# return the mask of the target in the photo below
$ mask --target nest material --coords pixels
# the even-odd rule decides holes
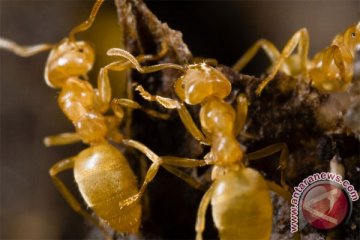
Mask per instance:
[[[225,66],[219,65],[218,69],[224,73],[232,83],[233,89],[228,101],[233,101],[238,93],[245,93],[250,103],[248,117],[245,130],[246,137],[240,136],[239,141],[251,152],[274,143],[285,142],[289,148],[289,164],[286,170],[286,178],[290,187],[294,187],[307,176],[316,172],[329,171],[330,160],[334,159],[345,167],[345,176],[356,188],[360,190],[359,177],[360,166],[359,153],[359,132],[356,118],[360,104],[358,98],[359,84],[355,83],[349,87],[346,100],[344,94],[332,93],[328,94],[322,93],[311,87],[308,80],[298,77],[289,77],[280,73],[266,88],[261,96],[255,95],[255,90],[262,79],[237,73]],[[194,228],[197,208],[203,193],[190,187],[164,171],[160,171],[154,183],[151,184],[148,191],[150,200],[149,217],[143,221],[142,233],[144,238],[183,239],[193,239],[195,235]],[[160,22],[141,0],[115,0],[118,11],[120,24],[124,32],[124,47],[134,55],[159,52],[161,42],[166,41],[170,49],[162,61],[185,65],[192,61],[192,56],[187,46],[183,41],[181,33],[170,28],[167,24]],[[192,157],[200,157],[207,152],[185,130],[176,112],[169,121],[161,122],[151,119],[141,113],[134,112],[133,123],[133,138],[140,140],[161,155],[170,155]],[[132,81],[141,84],[151,92],[164,96],[175,97],[172,88],[173,83],[179,76],[179,72],[172,70],[166,70],[153,74],[143,75],[133,72]],[[348,222],[331,231],[323,232],[307,226],[301,233],[304,239],[334,238],[349,239],[359,238],[359,201],[354,203],[352,216]],[[289,205],[272,193],[274,208],[273,231],[272,239],[290,239]],[[250,166],[262,172],[267,179],[279,182],[278,155],[272,158],[256,161]],[[213,226],[210,214],[208,214],[205,238],[217,238],[217,233]],[[189,107],[193,116],[197,122],[198,109]],[[150,105],[138,97],[134,97],[143,104]],[[352,114],[346,107],[351,102]],[[157,108],[152,103],[151,108]]]

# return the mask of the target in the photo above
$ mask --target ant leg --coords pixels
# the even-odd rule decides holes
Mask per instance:
[[[272,192],[274,192],[283,198],[288,202],[290,203],[291,199],[291,195],[289,191],[287,191],[281,186],[272,181],[268,180],[266,180],[268,187]]]
[[[137,141],[133,140],[123,140],[123,143],[128,146],[132,147],[138,150],[144,154],[153,162],[159,162],[162,164],[164,164],[172,166],[189,168],[200,167],[208,165],[205,160],[194,159],[177,157],[169,156],[164,156],[160,157],[147,147],[143,144]]]
[[[131,67],[131,62],[129,61],[123,62],[125,61],[117,61],[109,64],[102,68],[101,69],[98,78],[98,83],[97,81],[98,89],[98,93],[100,109],[105,113],[107,109],[111,99],[111,90],[110,81],[108,76],[108,72],[109,70],[118,71],[123,71]],[[135,61],[142,62],[140,61],[151,60],[156,60],[161,58],[167,53],[168,49],[166,42],[161,43],[161,48],[160,52],[155,55],[141,55],[135,58]],[[128,89],[129,93],[132,90]]]
[[[192,187],[196,189],[204,190],[205,191],[206,189],[204,185],[199,181],[193,177],[183,171],[182,171],[175,167],[167,165],[168,164],[163,164],[162,167],[166,169],[169,172],[173,174],[183,180]]]
[[[183,103],[180,103],[180,108],[177,109],[180,117],[185,127],[196,140],[201,141],[199,142],[206,145],[210,145],[208,140],[197,126],[191,116],[186,107]]]
[[[55,46],[51,44],[40,44],[32,46],[22,46],[12,41],[2,38],[0,38],[0,49],[4,49],[13,53],[19,56],[23,57],[27,57],[38,54],[39,53],[45,51],[50,50]]]
[[[289,187],[286,183],[285,179],[285,175],[284,172],[287,166],[289,158],[289,155],[287,145],[284,143],[277,143],[279,144],[274,144],[254,152],[247,154],[248,161],[249,160],[254,160],[264,158],[280,151],[279,169],[281,173],[281,177],[280,182],[282,187],[287,191]]]
[[[198,209],[196,223],[195,227],[196,235],[196,240],[201,240],[203,239],[202,234],[205,228],[206,212],[208,206],[210,202],[213,191],[213,187],[211,186],[206,192],[203,197],[201,201]]]
[[[111,103],[113,109],[116,108],[117,105],[128,108],[133,109],[138,109],[153,117],[159,118],[165,120],[166,120],[170,117],[169,114],[166,114],[155,111],[155,110],[143,108],[140,104],[135,101],[128,99],[122,98],[118,98],[120,99],[113,99]]]
[[[243,129],[247,118],[248,108],[249,102],[246,97],[245,94],[239,94],[239,95],[236,100],[237,101],[236,112],[235,126],[234,129],[235,136],[239,135]]]
[[[138,194],[133,197],[125,202],[124,205],[129,205],[135,201],[137,201],[141,196],[147,185],[155,176],[158,169],[160,165],[165,164],[164,168],[182,179],[191,185],[195,188],[199,188],[201,184],[195,179],[183,172],[171,166],[184,167],[192,167],[205,166],[206,164],[205,160],[200,160],[184,158],[180,158],[168,156],[160,157],[143,144],[137,141],[133,140],[123,140],[123,143],[128,146],[132,147],[140,151],[148,157],[153,163],[148,171],[147,175],[143,184]]]
[[[85,210],[81,207],[81,205],[61,180],[56,176],[60,173],[66,170],[71,169],[74,167],[74,158],[69,158],[64,160],[60,161],[55,164],[50,168],[49,173],[55,185],[62,195],[67,202],[74,211],[81,215],[86,219],[90,221],[98,227],[99,227],[108,240],[110,237],[104,227],[100,225],[99,221],[97,220],[93,217]]]
[[[270,191],[274,192],[278,195],[282,197],[284,199],[290,204],[291,202],[291,196],[290,192],[286,190],[281,186],[272,181],[266,180],[267,185],[270,190]],[[299,240],[301,239],[300,233],[299,232],[295,232],[297,233],[294,233],[294,239]]]
[[[346,70],[341,53],[337,46],[331,46],[319,54],[320,58],[322,59],[322,63],[321,68],[312,68],[309,72],[310,78],[314,87],[320,90],[327,92],[341,89],[345,82],[347,83],[351,81],[352,77],[351,75],[353,71],[351,70]],[[334,62],[339,71],[341,78],[329,78],[327,72],[328,74],[329,69]]]
[[[161,164],[161,158],[154,153],[148,148],[144,145],[139,142],[132,140],[123,140],[123,143],[128,146],[130,146],[141,151],[142,152],[153,162],[147,172],[145,178],[141,187],[138,193],[119,203],[120,209],[130,205],[139,200],[145,191],[149,183],[153,180],[157,173]]]
[[[353,73],[353,65],[351,64],[346,64],[344,60],[344,57],[340,50],[339,46],[335,45],[331,47],[333,48],[334,60],[335,64],[339,70],[341,77],[345,83],[347,83],[351,82]]]
[[[131,67],[131,63],[127,61],[116,61],[111,63],[100,69],[97,82],[98,93],[97,98],[99,103],[99,107],[100,111],[105,112],[106,112],[109,106],[109,104],[111,100],[111,89],[110,80],[108,74],[109,70],[118,71],[123,71]]]
[[[109,80],[107,67],[112,64],[110,64],[100,69],[97,81],[97,93],[96,100],[97,98],[99,107],[99,111],[104,112],[106,112],[109,107],[109,104],[111,100],[111,89],[110,80]]]
[[[70,34],[69,32],[69,37],[70,41],[75,41],[75,39],[74,35],[77,33],[85,31],[89,29],[92,25],[99,10],[104,1],[105,0],[96,0],[95,4],[94,4],[92,9],[90,15],[87,20],[82,23],[71,30]]]
[[[180,108],[180,103],[176,100],[156,95],[152,95],[147,91],[140,85],[139,85],[134,89],[139,92],[139,93],[145,100],[149,101],[153,101],[158,103],[164,107],[164,108],[171,109],[176,109]]]
[[[181,103],[176,100],[159,96],[155,95],[152,95],[148,92],[140,85],[138,86],[137,86],[135,90],[139,92],[142,97],[146,100],[150,101],[154,101],[158,103],[164,107],[168,109],[177,109],[177,110],[182,121],[186,128],[194,138],[204,144],[208,144],[208,141],[201,131],[196,125],[186,107],[183,103]]]
[[[279,50],[269,41],[265,39],[260,39],[244,53],[242,57],[233,65],[232,69],[237,72],[239,72],[248,64],[258,51],[261,47],[263,49],[270,59],[272,63],[273,63],[279,58],[280,54]]]
[[[149,196],[148,194],[144,194],[142,197],[141,201],[142,209],[142,219],[149,219],[150,215],[151,217],[150,201]],[[140,177],[138,180],[138,181],[143,182],[143,181],[145,178],[147,171],[147,160],[145,155],[141,155],[139,159],[139,173]]]
[[[45,137],[43,141],[46,147],[63,145],[72,144],[81,141],[81,140],[80,136],[76,133],[61,133],[63,134],[54,135]]]
[[[111,90],[110,81],[108,75],[108,70],[119,71],[123,71],[131,67],[132,62],[128,61],[117,61],[111,63],[107,65],[101,69],[98,78],[98,97],[99,107],[100,111],[105,112],[107,111],[111,98]],[[166,42],[161,42],[161,50],[155,55],[141,55],[135,58],[135,61],[141,62],[147,60],[157,60],[165,56],[168,51],[168,46]],[[127,112],[126,131],[130,135],[130,128],[132,120],[132,110],[130,107]],[[127,90],[128,98],[132,99],[132,89],[131,84],[128,80],[127,86]],[[148,114],[153,114],[154,115],[155,111],[148,110]],[[155,114],[157,116],[166,116],[159,114]]]
[[[120,209],[121,209],[132,204],[140,199],[145,191],[148,185],[154,178],[159,170],[160,164],[159,162],[153,162],[148,170],[143,183],[138,193],[132,196],[125,200],[120,202],[119,205]]]
[[[170,156],[162,156],[161,158],[164,163],[168,165],[179,167],[193,168],[198,167],[202,167],[208,165],[209,165],[205,160],[186,158]]]
[[[309,47],[309,37],[307,29],[303,28],[296,32],[287,43],[284,48],[281,54],[274,64],[272,69],[270,73],[257,88],[256,91],[257,94],[260,95],[265,86],[273,79],[280,68],[284,63],[287,58],[292,54],[297,46],[298,46],[298,52],[300,59],[301,71],[302,69],[303,74],[306,74],[307,70],[307,66],[306,65],[308,60],[307,59]]]
[[[169,156],[162,156],[161,158],[164,163],[162,166],[168,171],[180,178],[186,182],[191,186],[196,189],[200,189],[205,191],[205,186],[197,179],[182,171],[175,167],[185,167],[189,168],[200,167],[208,165],[205,160],[194,159]]]

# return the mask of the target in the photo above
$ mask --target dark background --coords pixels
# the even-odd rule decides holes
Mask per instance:
[[[43,69],[47,56],[47,52],[28,58],[21,58],[0,50],[1,127],[0,190],[0,239],[59,239],[82,238],[88,229],[81,217],[72,212],[55,188],[48,174],[48,169],[57,161],[76,154],[85,147],[80,144],[46,149],[42,143],[43,136],[74,130],[72,126],[59,109],[56,102],[57,92],[46,85],[43,78]],[[336,34],[342,32],[346,27],[360,19],[359,1],[180,1],[147,1],[148,7],[164,22],[174,29],[179,30],[183,33],[184,39],[195,56],[213,57],[223,64],[232,65],[251,44],[263,37],[268,39],[281,49],[293,33],[303,27],[308,28],[310,35],[310,51],[312,55],[326,46]],[[94,1],[8,1],[0,0],[0,36],[8,38],[23,44],[33,44],[47,42],[56,43],[68,34],[71,28],[86,19]],[[109,47],[120,47],[121,33],[117,24],[116,10],[111,1],[107,3],[101,10],[94,26],[90,31],[79,36],[90,41],[96,46],[97,60],[90,78],[95,80],[99,67],[112,60],[104,54]],[[257,74],[264,70],[268,63],[264,54],[260,54],[243,72]],[[69,184],[74,185],[70,172],[63,175]],[[118,86],[115,91],[119,96],[122,88]]]

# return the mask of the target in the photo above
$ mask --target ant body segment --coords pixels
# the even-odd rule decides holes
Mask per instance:
[[[197,239],[200,240],[205,227],[205,214],[211,200],[213,219],[221,239],[237,239],[241,238],[258,239],[269,239],[271,234],[272,218],[272,207],[268,191],[269,189],[276,192],[290,202],[290,194],[286,185],[283,171],[286,167],[288,158],[288,152],[286,144],[275,144],[255,152],[246,154],[236,138],[245,124],[248,103],[245,95],[240,94],[237,98],[237,105],[236,110],[223,99],[231,93],[231,85],[229,81],[221,72],[205,63],[196,63],[185,67],[171,63],[142,67],[135,57],[121,49],[110,49],[107,55],[118,56],[126,59],[132,63],[132,67],[143,73],[147,73],[167,68],[172,68],[182,71],[183,75],[174,82],[175,93],[181,101],[163,97],[151,95],[140,86],[136,88],[147,101],[156,101],[164,107],[170,109],[176,109],[179,113],[181,119],[186,127],[195,138],[205,144],[210,145],[210,151],[202,160],[198,160],[198,166],[213,165],[212,174],[213,183],[204,195],[199,206],[196,224]],[[245,160],[253,160],[263,158],[280,151],[281,186],[269,181],[266,181],[258,171],[245,166]],[[200,105],[200,120],[202,131],[195,124],[186,108],[185,103],[191,105]],[[191,162],[186,159],[176,158],[179,167],[189,167]],[[125,206],[138,198],[139,193],[124,202]],[[150,156],[144,148],[133,146],[146,154],[150,158],[158,158],[155,156]]]
[[[309,42],[309,35],[307,29],[303,28],[298,31],[292,36],[283,49],[281,53],[272,43],[265,39],[260,39],[251,47],[244,54],[233,66],[234,71],[241,71],[254,56],[261,47],[269,57],[272,63],[272,66],[269,74],[257,88],[256,93],[260,95],[265,87],[275,76],[279,70],[289,75],[296,75],[300,73],[311,80],[311,84],[316,88],[322,91],[328,92],[344,90],[351,81],[353,76],[353,66],[355,54],[355,46],[360,43],[360,22],[349,27],[342,33],[337,35],[333,40],[330,46],[315,55],[312,60],[308,60]],[[298,53],[292,55],[298,45]]]
[[[0,47],[23,57],[27,57],[47,50],[51,50],[45,66],[45,83],[52,88],[61,90],[58,99],[59,106],[68,119],[72,121],[76,131],[72,133],[65,133],[47,137],[43,140],[46,146],[64,145],[80,141],[90,146],[75,156],[60,161],[53,165],[49,172],[55,185],[73,210],[98,226],[107,238],[107,231],[98,220],[91,216],[82,206],[57,175],[65,170],[73,169],[75,179],[81,194],[87,205],[94,211],[101,221],[115,230],[122,233],[137,233],[141,222],[141,204],[137,202],[126,208],[120,208],[118,203],[136,194],[138,190],[136,177],[124,155],[116,148],[110,144],[108,140],[118,143],[125,143],[129,141],[137,146],[142,144],[133,140],[125,140],[118,128],[124,117],[123,107],[134,109],[139,109],[152,116],[165,119],[169,116],[148,109],[144,109],[135,101],[128,99],[121,99],[111,102],[111,88],[109,79],[107,74],[109,70],[120,70],[128,68],[129,62],[120,61],[107,65],[100,70],[97,90],[87,81],[87,73],[91,70],[94,60],[94,51],[87,42],[75,40],[75,34],[86,30],[90,28],[101,5],[104,0],[96,0],[88,20],[77,26],[70,32],[69,37],[64,39],[58,45],[44,44],[25,47],[5,39],[0,39]],[[201,186],[195,180],[173,166],[171,159],[169,165],[164,167],[169,171],[181,176],[189,183],[197,187]],[[167,52],[165,46],[157,55],[143,55],[138,57],[137,61],[154,60],[160,58]],[[111,106],[114,113],[111,117],[105,114]],[[161,160],[166,165],[166,160]]]

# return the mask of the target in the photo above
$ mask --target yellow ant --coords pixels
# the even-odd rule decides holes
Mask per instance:
[[[309,35],[307,29],[303,28],[298,31],[292,36],[283,49],[281,54],[272,43],[265,39],[260,39],[251,47],[245,53],[233,66],[234,71],[241,71],[255,55],[258,50],[262,48],[271,60],[272,66],[269,74],[257,88],[256,92],[259,96],[265,87],[275,76],[279,70],[289,75],[296,75],[300,73],[305,77],[310,79],[313,86],[318,89],[325,92],[339,91],[344,90],[351,81],[353,76],[353,65],[356,45],[360,43],[360,22],[347,28],[343,33],[336,36],[329,47],[316,54],[312,60],[308,60],[309,42]],[[295,50],[298,45],[298,54],[291,55]]]
[[[136,146],[144,146],[135,140],[125,140],[117,128],[124,116],[123,106],[135,109],[140,109],[152,116],[165,119],[169,116],[147,109],[143,109],[137,102],[127,99],[118,99],[110,103],[111,97],[111,88],[107,74],[109,70],[122,70],[128,68],[129,62],[120,61],[109,64],[100,70],[98,81],[98,89],[94,89],[90,83],[86,81],[88,72],[92,67],[94,60],[94,52],[88,43],[75,40],[75,34],[84,31],[90,28],[101,5],[104,0],[97,0],[94,5],[89,18],[70,32],[69,36],[56,45],[46,44],[25,47],[5,39],[0,39],[0,47],[21,56],[26,57],[51,49],[45,68],[45,81],[50,88],[61,89],[58,99],[59,106],[65,114],[67,118],[71,120],[76,129],[76,133],[65,133],[47,137],[43,140],[46,146],[51,146],[69,144],[81,141],[91,146],[84,150],[77,155],[60,161],[53,165],[49,172],[56,186],[73,210],[98,226],[107,238],[107,230],[83,208],[57,175],[65,170],[73,169],[75,179],[81,194],[87,205],[94,211],[101,221],[117,231],[123,233],[137,233],[141,222],[141,205],[136,203],[126,208],[120,208],[119,203],[138,192],[136,177],[130,167],[128,162],[121,152],[106,141],[109,139],[117,143],[129,141]],[[200,184],[186,174],[171,165],[176,165],[176,161],[163,159],[157,162],[156,166],[163,164],[165,169],[182,178],[194,187],[199,188]],[[137,61],[152,60],[160,58],[166,53],[166,47],[163,43],[163,49],[156,55],[143,55],[138,57]],[[104,116],[110,105],[116,116]]]
[[[151,95],[140,86],[136,88],[147,101],[155,101],[169,109],[177,109],[185,126],[195,138],[203,143],[210,145],[211,150],[202,160],[198,160],[198,166],[213,165],[212,174],[213,183],[202,198],[198,211],[196,225],[197,239],[200,240],[205,227],[205,214],[210,200],[212,205],[212,214],[215,225],[219,232],[221,239],[269,239],[271,235],[272,221],[272,207],[269,193],[269,189],[277,193],[290,202],[290,196],[283,172],[286,167],[288,158],[288,152],[286,144],[281,143],[272,145],[252,153],[246,154],[236,138],[244,126],[247,113],[248,102],[244,94],[240,94],[237,98],[237,105],[236,110],[223,99],[231,93],[231,85],[229,81],[221,72],[205,63],[196,63],[185,67],[171,63],[142,67],[133,55],[121,49],[109,49],[108,55],[121,57],[127,59],[140,73],[147,73],[162,69],[169,68],[180,70],[184,73],[174,84],[176,94],[181,101],[163,97]],[[244,161],[263,158],[280,151],[281,187],[272,181],[266,181],[259,172],[246,166]],[[203,132],[196,126],[184,103],[191,105],[201,105],[200,114],[200,121]],[[176,167],[195,167],[195,160],[181,158],[169,157],[166,159],[177,160]],[[163,159],[142,146],[127,142],[127,144],[143,152],[151,159]],[[140,192],[122,203],[121,207],[127,206],[138,200],[142,193]]]

